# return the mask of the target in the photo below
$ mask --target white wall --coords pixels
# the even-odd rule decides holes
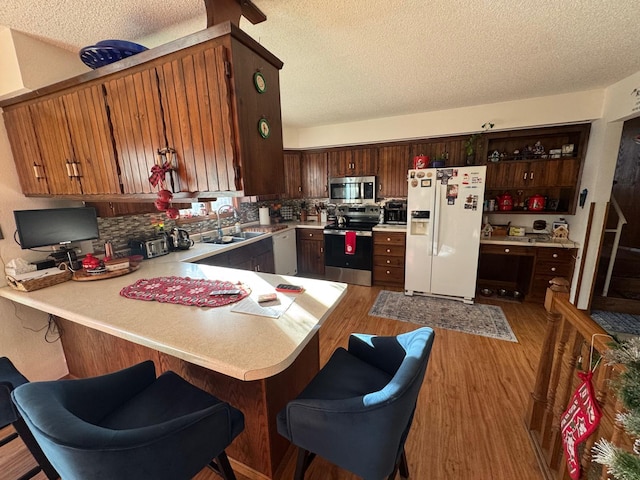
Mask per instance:
[[[31,91],[43,86],[48,85],[90,71],[90,69],[82,63],[77,52],[73,52],[56,47],[17,31],[0,26],[0,69],[0,99],[6,98]]]
[[[88,71],[76,54],[57,48],[5,27],[0,29],[0,96],[11,96],[38,88]],[[60,341],[49,342],[44,338],[48,321],[47,314],[24,306],[16,305],[6,299],[0,299],[0,356],[8,356],[28,379],[35,380],[56,379],[68,373]],[[45,258],[47,254],[22,250],[13,239],[15,228],[12,210],[66,206],[77,206],[80,202],[70,202],[58,200],[27,198],[21,192],[3,119],[0,118],[0,211],[0,225],[4,238],[0,240],[0,259],[3,271],[6,263],[12,259],[20,257],[28,261]],[[6,286],[4,275],[0,275],[0,286]]]

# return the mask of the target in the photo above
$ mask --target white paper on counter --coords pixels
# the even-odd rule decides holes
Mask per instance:
[[[290,306],[295,301],[295,297],[291,297],[284,295],[278,293],[278,300],[260,305],[255,299],[250,296],[238,302],[231,308],[231,312],[241,313],[268,317],[273,318],[279,318]]]

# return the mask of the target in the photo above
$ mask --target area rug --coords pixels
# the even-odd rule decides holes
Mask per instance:
[[[400,292],[394,292],[383,290],[379,294],[368,315],[393,319],[431,327],[435,327],[514,342],[518,342],[500,306],[479,304],[467,305],[460,301],[421,296],[407,296]]]
[[[640,335],[640,315],[636,315],[624,313],[620,313],[595,310],[591,312],[591,318],[595,321],[605,330],[610,334],[621,333],[632,335]]]

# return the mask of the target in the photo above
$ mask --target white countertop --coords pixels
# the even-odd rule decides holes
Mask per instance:
[[[544,247],[567,248],[578,248],[579,244],[568,239],[551,239],[534,235],[525,235],[524,237],[504,236],[494,236],[487,238],[481,238],[480,243],[483,244],[504,245],[530,247]]]
[[[347,284],[296,277],[292,277],[187,263],[176,260],[212,254],[205,251],[210,244],[196,244],[195,248],[144,261],[137,271],[119,277],[83,282],[70,281],[31,292],[21,292],[8,287],[0,287],[0,296],[16,302],[163,352],[201,366],[241,380],[255,380],[269,377],[286,369],[313,336],[346,292]],[[296,300],[279,319],[231,312],[233,305],[214,308],[207,308],[129,299],[119,295],[120,290],[138,280],[163,276],[176,276],[241,282],[252,289],[251,297],[275,291],[274,287],[281,282],[304,286],[306,292],[294,296]]]

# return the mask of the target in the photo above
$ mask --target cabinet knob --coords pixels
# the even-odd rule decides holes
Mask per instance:
[[[558,254],[556,253],[555,252],[552,256],[554,257],[552,258],[558,258]]]
[[[556,267],[552,267],[551,270],[553,272],[557,271],[556,270]]]
[[[389,253],[392,251],[390,249],[386,249],[386,252]]]
[[[510,249],[509,248],[505,248],[505,253],[509,253],[510,251]]]
[[[390,260],[386,260],[386,263],[389,264],[391,263]]]
[[[387,270],[386,273],[386,274],[390,274],[391,272]]]
[[[313,233],[309,233],[309,236],[312,237],[313,237]]]
[[[391,240],[391,238],[389,237],[387,237],[387,241],[390,242]]]

